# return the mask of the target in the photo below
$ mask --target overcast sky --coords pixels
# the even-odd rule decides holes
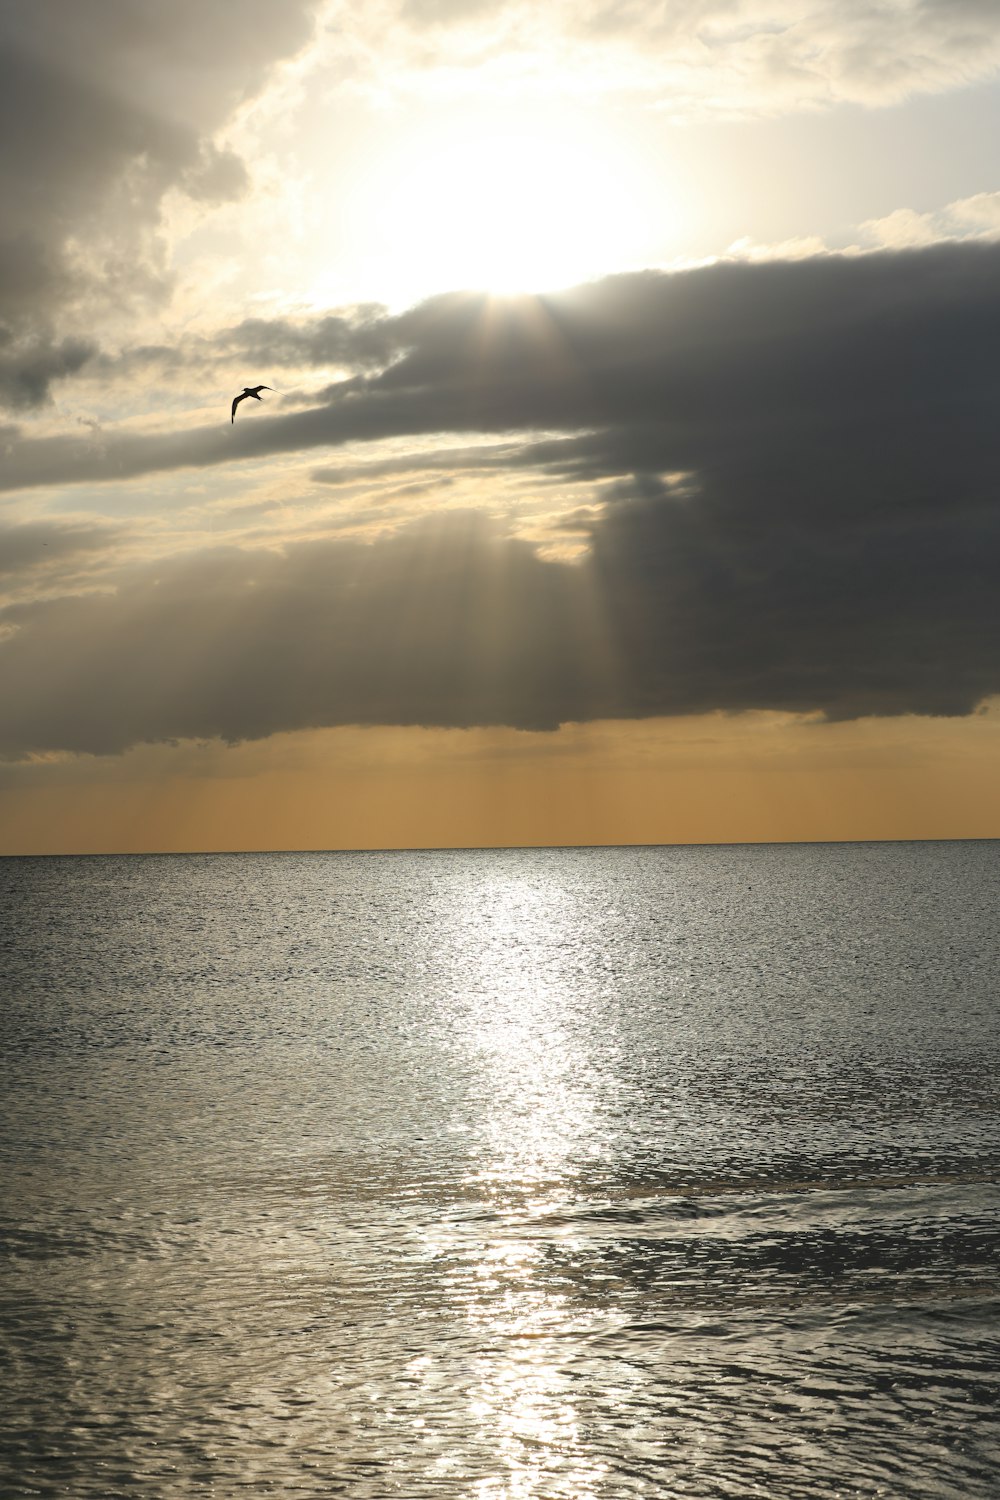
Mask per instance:
[[[323,3],[301,0],[223,0],[0,1],[0,828],[0,851],[716,838],[1000,835],[994,761],[1000,729],[1000,359],[1000,9],[986,0],[685,0],[684,4]],[[263,400],[229,410],[235,392],[263,382]]]

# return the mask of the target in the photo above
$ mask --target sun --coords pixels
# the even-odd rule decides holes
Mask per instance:
[[[369,201],[371,250],[382,277],[385,300],[410,299],[445,290],[474,289],[498,293],[541,292],[633,265],[643,237],[643,193],[624,151],[600,132],[565,131],[534,123],[475,125],[466,130],[426,131],[373,168]]]

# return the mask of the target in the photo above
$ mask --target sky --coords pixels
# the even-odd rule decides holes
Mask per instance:
[[[993,0],[511,0],[240,0],[0,0],[0,854],[1000,836],[1000,9]],[[233,395],[260,383],[268,389],[229,416]]]

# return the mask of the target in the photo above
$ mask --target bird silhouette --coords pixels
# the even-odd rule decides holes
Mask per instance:
[[[231,411],[231,422],[235,422],[235,417],[237,405],[243,400],[250,397],[260,401],[259,391],[266,389],[270,390],[274,389],[263,385],[259,385],[255,387],[245,387],[242,392],[233,399]]]

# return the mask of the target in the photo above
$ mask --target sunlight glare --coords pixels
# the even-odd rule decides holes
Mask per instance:
[[[382,162],[372,175],[370,203],[383,287],[398,297],[417,297],[460,288],[503,293],[550,290],[636,263],[643,239],[643,200],[634,168],[609,136],[523,126],[473,130],[459,137],[430,132]]]

